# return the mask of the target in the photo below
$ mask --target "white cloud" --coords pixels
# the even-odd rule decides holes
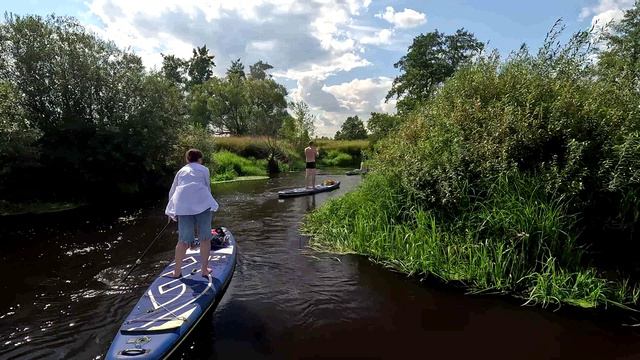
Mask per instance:
[[[425,14],[414,10],[406,8],[400,12],[396,12],[393,7],[387,6],[384,12],[375,15],[376,17],[381,18],[392,24],[398,28],[409,28],[418,26],[426,23],[427,19]]]
[[[374,14],[366,14],[372,0],[319,0],[310,2],[294,0],[251,0],[229,1],[187,0],[87,0],[90,22],[98,25],[87,25],[99,35],[115,42],[119,47],[132,49],[141,57],[147,67],[160,67],[162,59],[161,52],[189,59],[193,47],[205,44],[215,56],[216,74],[222,76],[232,60],[240,58],[247,67],[260,59],[274,65],[273,76],[286,84],[296,83],[296,87],[290,91],[290,98],[307,102],[319,118],[318,134],[332,136],[347,116],[358,114],[365,119],[371,111],[393,111],[394,104],[382,102],[391,81],[385,78],[358,79],[327,87],[324,82],[335,76],[348,79],[348,72],[354,69],[372,66],[372,61],[364,56],[366,48],[372,46],[390,46],[398,28],[426,22],[424,15],[408,9],[393,15],[394,29],[384,29],[368,25]]]
[[[390,29],[382,29],[376,32],[372,36],[366,35],[360,38],[360,43],[363,44],[381,45],[390,44],[392,36],[394,32]]]
[[[633,6],[636,0],[599,0],[598,4],[582,8],[579,18],[583,20],[591,17],[591,24],[597,29],[601,29],[610,23],[620,20],[623,16],[625,11]]]

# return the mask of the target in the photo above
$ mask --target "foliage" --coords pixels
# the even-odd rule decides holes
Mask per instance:
[[[316,139],[315,142],[318,148],[320,153],[320,157],[325,156],[327,152],[334,150],[351,155],[354,159],[358,159],[362,157],[363,151],[369,147],[369,140],[342,140],[320,139]]]
[[[212,176],[215,181],[230,180],[240,176],[263,176],[267,174],[265,161],[260,162],[260,161],[248,159],[227,151],[221,151],[213,153],[213,172]]]
[[[28,166],[37,164],[38,156],[38,149],[36,142],[40,136],[40,132],[27,121],[19,102],[19,96],[16,90],[8,83],[4,82],[0,82],[0,189],[11,186],[10,182],[11,171],[22,171],[21,168]]]
[[[537,304],[562,303],[588,307],[603,305],[636,303],[638,299],[637,264],[637,231],[640,203],[640,93],[630,70],[629,54],[606,44],[600,62],[594,62],[593,40],[587,32],[576,33],[565,45],[559,42],[560,28],[558,23],[548,35],[544,46],[534,55],[525,46],[502,62],[497,55],[480,56],[460,68],[412,112],[400,114],[402,125],[387,138],[380,141],[370,175],[359,190],[327,205],[308,218],[306,228],[313,236],[315,246],[338,251],[362,253],[393,267],[412,274],[431,274],[448,281],[459,281],[475,289],[515,293]],[[635,15],[627,14],[622,26],[634,24]],[[620,37],[633,32],[617,30]]]
[[[367,127],[370,134],[369,137],[372,143],[374,143],[387,136],[393,131],[398,128],[401,123],[401,117],[395,115],[383,113],[379,113],[373,112],[370,117],[367,123]]]
[[[121,50],[89,33],[73,19],[61,17],[7,16],[0,28],[0,58],[4,66],[0,67],[0,83],[10,85],[18,94],[16,108],[30,132],[41,134],[34,144],[40,154],[37,168],[27,171],[11,171],[14,182],[33,189],[28,195],[49,197],[65,194],[82,194],[85,189],[100,187],[104,196],[113,191],[135,191],[143,185],[155,184],[162,178],[181,124],[180,115],[181,97],[176,87],[159,75],[146,73],[139,57]],[[34,173],[46,170],[48,182],[43,184]]]
[[[196,47],[193,51],[192,58],[188,62],[188,66],[187,70],[189,77],[189,82],[190,86],[197,85],[201,85],[213,77],[213,67],[215,67],[214,59],[214,55],[209,54],[209,51],[205,44],[201,47]]]
[[[446,35],[436,30],[426,34],[421,34],[415,38],[406,55],[393,66],[403,72],[393,80],[392,86],[386,98],[388,100],[394,96],[398,98],[397,108],[399,112],[407,112],[417,108],[419,104],[429,99],[436,89],[460,67],[470,62],[472,58],[480,53],[484,48],[484,44],[476,39],[473,34],[463,29],[458,29],[454,35]]]
[[[307,104],[302,101],[297,102],[292,102],[288,105],[294,115],[285,117],[282,126],[280,130],[280,134],[282,138],[290,142],[297,150],[302,151],[307,145],[310,139],[314,134],[315,130],[314,124],[316,117],[311,112]]]
[[[342,125],[340,130],[335,134],[334,139],[337,140],[350,140],[367,139],[367,133],[362,120],[357,116],[348,117]]]
[[[260,80],[264,80],[271,77],[272,76],[267,73],[267,71],[273,68],[273,66],[261,60],[260,60],[254,64],[250,66],[250,77],[253,79]]]
[[[319,161],[322,165],[336,167],[346,167],[354,164],[354,159],[351,155],[341,152],[337,150],[329,150],[326,155],[322,157]]]

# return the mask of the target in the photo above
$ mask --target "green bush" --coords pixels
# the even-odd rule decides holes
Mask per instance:
[[[459,70],[417,111],[405,115],[398,130],[378,144],[371,165],[373,172],[356,192],[328,203],[307,218],[305,230],[313,236],[312,246],[337,251],[362,253],[409,274],[431,274],[448,281],[459,281],[475,289],[511,292],[543,305],[562,302],[589,307],[607,304],[636,303],[640,289],[633,279],[624,274],[636,264],[627,254],[637,253],[635,230],[638,223],[640,203],[640,94],[635,86],[622,86],[615,76],[601,74],[598,63],[591,60],[587,36],[578,33],[566,46],[555,45],[558,34],[552,31],[545,46],[534,56],[524,49],[504,61],[493,55],[481,57]],[[613,282],[604,278],[604,270],[620,271]],[[605,255],[613,259],[614,269],[605,268]]]
[[[266,166],[266,161],[258,161],[244,158],[228,151],[221,151],[213,154],[213,160],[214,178],[216,181],[223,180],[230,180],[238,176],[263,176],[267,175]]]
[[[319,159],[320,164],[327,166],[340,167],[345,167],[350,166],[355,164],[354,159],[351,155],[342,152],[337,150],[330,150],[328,153]]]

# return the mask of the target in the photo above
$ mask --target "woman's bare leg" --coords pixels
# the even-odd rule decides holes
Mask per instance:
[[[211,247],[211,240],[207,240],[205,241],[201,241],[200,243],[201,265],[201,271],[203,276],[207,276],[211,273],[211,269],[208,267],[209,255]]]
[[[186,251],[189,246],[189,245],[181,241],[178,241],[178,242],[175,249],[175,263],[174,272],[173,276],[177,278],[181,276],[181,272],[182,262],[184,257],[186,253]]]

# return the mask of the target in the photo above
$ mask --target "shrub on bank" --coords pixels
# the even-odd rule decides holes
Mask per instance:
[[[304,229],[313,236],[312,245],[320,248],[364,254],[409,274],[431,274],[448,281],[459,281],[475,289],[509,292],[541,304],[564,302],[588,307],[612,303],[636,303],[640,289],[626,274],[606,281],[603,274],[608,265],[606,255],[619,260],[629,253],[637,253],[634,237],[640,205],[640,161],[640,131],[639,94],[633,86],[621,86],[616,77],[599,72],[598,65],[592,62],[583,37],[577,36],[565,47],[555,47],[552,37],[536,56],[522,50],[503,62],[495,56],[482,57],[455,73],[421,109],[406,116],[397,133],[382,141],[372,165],[374,171],[356,192],[331,202],[308,217]],[[628,261],[616,261],[613,269],[623,274],[635,266]]]
[[[336,150],[329,150],[324,156],[320,157],[318,161],[321,165],[333,167],[345,167],[354,165],[356,161],[353,156],[343,152]]]
[[[213,154],[213,172],[212,176],[215,181],[231,180],[239,176],[267,176],[266,164],[266,160],[255,160],[244,158],[228,151],[220,151]]]

